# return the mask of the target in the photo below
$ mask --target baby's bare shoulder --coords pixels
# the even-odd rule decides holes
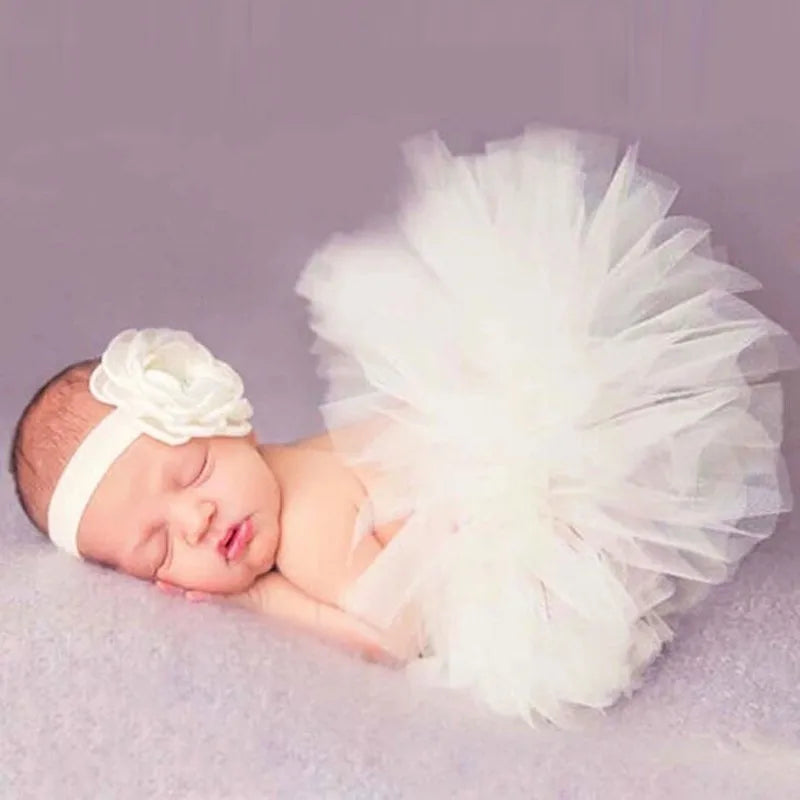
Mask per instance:
[[[281,542],[276,563],[279,570],[293,583],[313,596],[335,605],[349,581],[354,567],[350,549],[358,511],[367,494],[356,474],[345,465],[324,439],[317,446],[308,440],[302,444],[283,446],[280,453],[272,453],[270,458],[277,472],[282,487]]]
[[[283,491],[284,497],[294,502],[313,500],[319,501],[326,496],[333,502],[338,503],[356,498],[360,500],[365,496],[365,489],[356,472],[348,467],[334,449],[329,436],[323,436],[302,440],[291,444],[262,448],[262,452],[275,473]]]

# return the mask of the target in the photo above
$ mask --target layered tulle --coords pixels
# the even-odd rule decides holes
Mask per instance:
[[[471,689],[500,712],[560,719],[573,706],[605,707],[632,689],[672,632],[665,620],[701,596],[703,586],[727,580],[744,554],[773,531],[777,516],[790,505],[780,453],[782,406],[776,372],[797,362],[789,335],[736,295],[759,286],[751,276],[714,258],[704,223],[666,215],[676,191],[671,183],[638,167],[633,149],[617,165],[613,142],[561,131],[530,131],[519,139],[490,145],[484,155],[455,157],[432,135],[407,145],[411,182],[396,218],[357,235],[336,237],[312,258],[297,287],[308,303],[329,394],[322,413],[340,451],[366,478],[369,500],[362,532],[394,519],[406,519],[404,526],[352,590],[347,607],[377,625],[387,625],[410,603],[421,617],[426,651],[413,668],[435,682]]]

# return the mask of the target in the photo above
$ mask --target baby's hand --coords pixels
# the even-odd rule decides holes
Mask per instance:
[[[236,605],[258,612],[279,622],[285,622],[298,629],[304,630],[371,661],[376,661],[392,666],[398,667],[417,654],[408,652],[408,641],[406,636],[397,637],[397,630],[390,634],[381,632],[338,608],[328,605],[308,596],[275,571],[259,578],[246,592],[228,595],[189,590],[158,580],[155,585],[166,594],[182,595],[191,602],[213,602]]]
[[[213,602],[238,605],[253,610],[257,610],[258,606],[250,591],[234,594],[222,594],[186,589],[164,581],[156,579],[155,586],[165,594],[176,596],[182,596],[190,602]]]

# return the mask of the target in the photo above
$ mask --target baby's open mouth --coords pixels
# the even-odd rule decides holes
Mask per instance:
[[[217,548],[221,555],[225,557],[227,561],[236,561],[242,554],[253,537],[253,528],[251,519],[249,517],[241,522],[229,528],[224,538],[218,543]]]

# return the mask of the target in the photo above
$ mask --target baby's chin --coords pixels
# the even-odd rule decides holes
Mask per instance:
[[[226,585],[225,584],[221,585],[217,584],[215,588],[211,588],[204,590],[213,593],[231,595],[244,593],[250,589],[255,583],[259,576],[255,576],[246,580],[234,581]]]
[[[261,541],[261,547],[256,547],[246,555],[248,556],[238,568],[224,573],[215,577],[214,583],[218,584],[219,588],[214,589],[210,588],[205,590],[229,594],[240,593],[249,590],[262,576],[275,569],[275,549],[270,542]]]

